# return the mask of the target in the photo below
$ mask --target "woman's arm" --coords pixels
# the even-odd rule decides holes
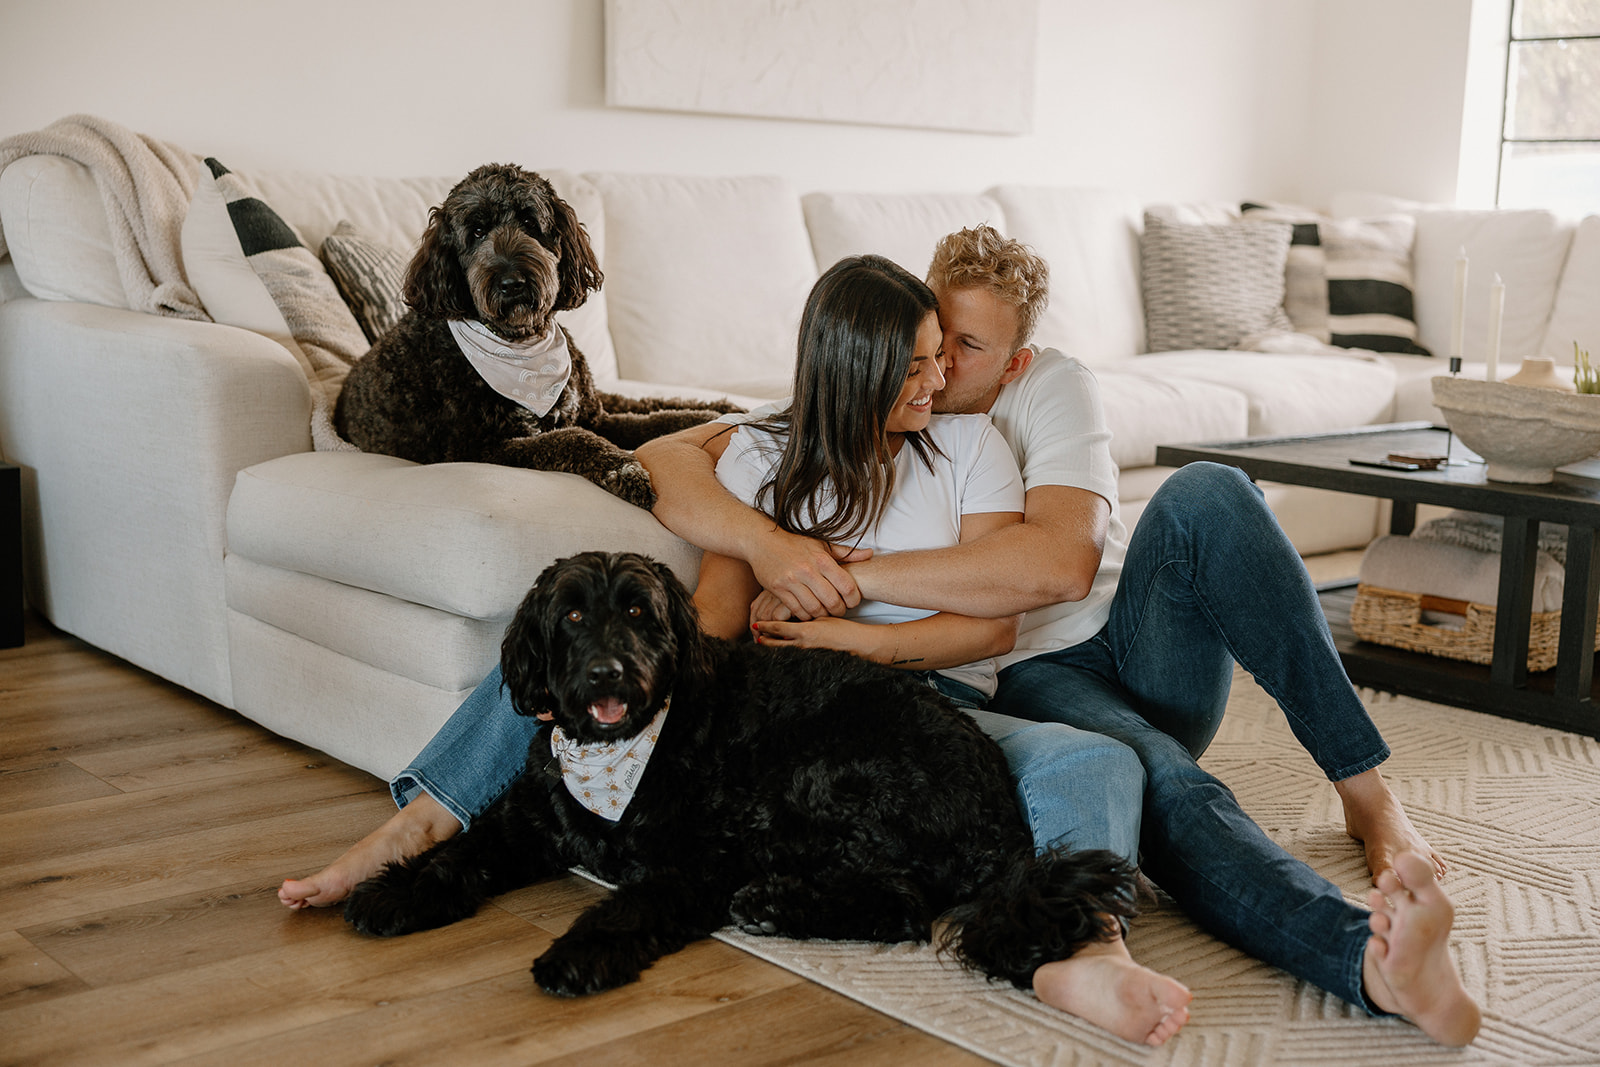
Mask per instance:
[[[893,624],[869,624],[835,618],[821,618],[804,622],[772,620],[754,622],[759,644],[843,649],[873,661],[905,669],[919,670],[955,667],[1009,652],[1014,645],[1022,616],[1018,614],[989,619],[946,612],[940,612],[924,618]],[[960,525],[960,541],[974,540],[1022,522],[1021,512],[962,515]]]
[[[702,630],[710,635],[732,640],[741,639],[749,633],[749,605],[761,589],[750,566],[741,560],[708,551],[703,554],[693,600],[699,615]]]

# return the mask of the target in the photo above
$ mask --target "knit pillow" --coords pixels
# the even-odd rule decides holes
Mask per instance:
[[[1286,264],[1286,311],[1296,330],[1335,346],[1430,356],[1431,352],[1417,344],[1411,260],[1415,218],[1400,214],[1369,218],[1333,219],[1300,207],[1247,203],[1241,209],[1245,219],[1287,222],[1295,227]]]
[[[341,296],[355,317],[369,341],[374,342],[397,323],[407,310],[402,296],[403,278],[408,262],[402,253],[385,243],[373,239],[347,220],[342,220],[322,244],[321,258]]]
[[[312,400],[311,437],[318,451],[353,449],[334,432],[331,413],[350,365],[370,347],[364,334],[321,264],[290,225],[257,196],[244,181],[213,158],[207,159],[182,230],[181,244],[187,278],[215,321],[250,330],[276,339],[297,359],[307,377]]]
[[[1283,310],[1285,265],[1292,227],[1278,222],[1245,222],[1229,225],[1174,225],[1146,212],[1140,244],[1142,286],[1145,306],[1148,350],[1152,352],[1192,349],[1229,349],[1252,334],[1290,331],[1291,325]]]

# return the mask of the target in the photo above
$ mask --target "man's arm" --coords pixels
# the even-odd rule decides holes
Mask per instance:
[[[1094,492],[1066,486],[1039,486],[1026,491],[1024,522],[1002,527],[976,539],[947,548],[880,555],[846,566],[864,597],[914,607],[986,617],[1006,616],[1052,604],[1080,600],[1088,594],[1100,565],[1110,514],[1110,504]]]
[[[761,586],[772,591],[798,619],[840,614],[859,603],[861,595],[853,578],[840,565],[824,542],[792,534],[779,528],[772,518],[736,499],[716,478],[715,469],[733,431],[727,424],[709,423],[644,443],[634,453],[650,474],[658,499],[653,513],[670,531],[703,549],[748,562]]]

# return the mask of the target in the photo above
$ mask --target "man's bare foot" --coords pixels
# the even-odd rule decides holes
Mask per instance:
[[[1402,852],[1412,852],[1431,860],[1436,877],[1443,878],[1447,870],[1445,863],[1413,826],[1403,808],[1375,767],[1365,772],[1334,783],[1343,803],[1347,834],[1363,844],[1368,867],[1375,884],[1382,873],[1393,868],[1395,857]]]
[[[1033,988],[1041,1001],[1107,1030],[1125,1040],[1156,1047],[1175,1035],[1188,1020],[1191,993],[1182,983],[1135,963],[1121,938],[1111,942],[1090,944],[1070,958],[1042,965],[1034,974]]]
[[[461,830],[461,823],[430,795],[423,792],[377,829],[353,846],[326,868],[307,878],[285,880],[278,892],[279,901],[291,909],[331,906],[344,900],[357,884],[379,873],[386,864],[418,855],[433,845],[452,837]]]
[[[1433,866],[1426,857],[1409,851],[1396,855],[1394,866],[1379,876],[1376,888],[1369,893],[1371,936],[1363,960],[1363,980],[1367,998],[1380,1009],[1405,1017],[1440,1044],[1457,1047],[1470,1043],[1479,1031],[1482,1018],[1478,1007],[1466,991],[1447,948],[1454,908],[1435,880]]]

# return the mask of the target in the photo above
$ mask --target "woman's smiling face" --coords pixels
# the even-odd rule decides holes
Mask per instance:
[[[886,428],[889,433],[904,433],[922,430],[927,426],[932,410],[932,395],[944,386],[942,345],[943,334],[936,314],[930,312],[919,326],[910,371],[895,405],[888,418]]]

